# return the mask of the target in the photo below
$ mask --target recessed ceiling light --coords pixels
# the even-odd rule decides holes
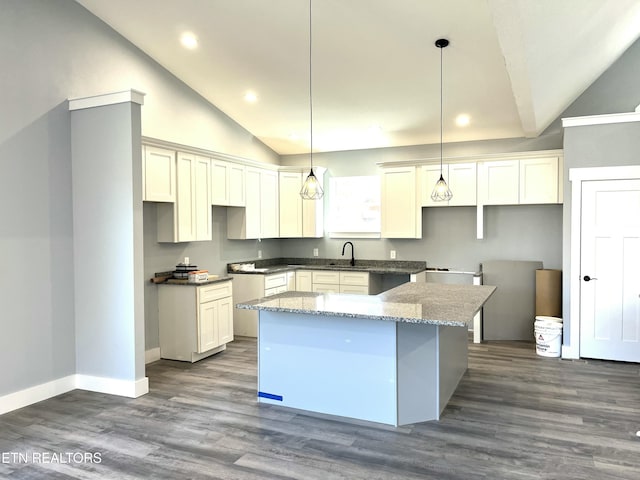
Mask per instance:
[[[466,114],[461,114],[456,117],[456,118],[455,122],[457,126],[462,127],[466,126],[470,124],[470,116]]]
[[[190,32],[185,32],[180,36],[180,41],[183,46],[188,49],[195,49],[198,45],[198,40],[196,36],[192,33]]]
[[[250,102],[248,103],[253,103],[257,101],[257,96],[255,92],[251,91],[247,91],[244,96],[245,101]]]

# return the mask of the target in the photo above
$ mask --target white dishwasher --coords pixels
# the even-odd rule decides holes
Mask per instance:
[[[430,268],[428,267],[426,271],[426,282],[445,284],[468,285],[483,285],[483,276],[482,272],[465,271],[445,268]],[[470,325],[469,330],[473,332],[473,339],[474,343],[481,343],[482,337],[482,308],[474,317],[472,326]]]

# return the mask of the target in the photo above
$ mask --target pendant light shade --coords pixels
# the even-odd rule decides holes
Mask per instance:
[[[304,199],[309,200],[315,200],[323,198],[324,193],[319,181],[318,180],[313,171],[313,113],[312,90],[312,8],[312,0],[309,0],[309,89],[310,133],[310,172],[304,183],[300,192],[300,196]]]
[[[440,168],[440,177],[432,191],[431,198],[434,202],[447,201],[451,199],[453,195],[443,176],[443,70],[442,53],[443,49],[449,45],[449,41],[446,39],[439,39],[435,42],[435,46],[440,49]]]
[[[323,190],[319,182],[312,169],[311,169],[309,174],[305,181],[301,190],[300,194],[303,199],[314,200],[321,199],[323,196]]]

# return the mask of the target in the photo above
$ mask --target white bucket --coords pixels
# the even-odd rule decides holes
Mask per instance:
[[[562,334],[563,326],[562,319],[557,317],[537,316],[534,325],[534,334],[536,341],[536,352],[538,356],[553,357],[560,357],[561,353]]]

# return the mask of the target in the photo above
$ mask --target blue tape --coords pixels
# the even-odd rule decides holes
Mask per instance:
[[[283,400],[283,396],[279,395],[272,394],[260,391],[258,391],[258,397],[260,397],[274,400],[281,401]]]

